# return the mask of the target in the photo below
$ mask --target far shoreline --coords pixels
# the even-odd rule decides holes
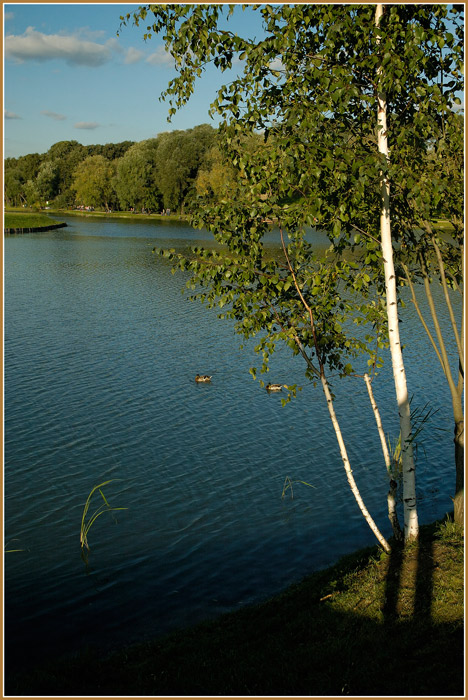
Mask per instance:
[[[188,215],[175,213],[167,214],[163,214],[155,212],[149,213],[143,213],[127,211],[110,211],[96,210],[90,211],[74,209],[50,209],[46,211],[49,214],[64,216],[75,216],[85,218],[107,218],[132,220],[155,221],[188,221]]]
[[[10,235],[47,231],[68,226],[64,221],[58,221],[49,217],[45,214],[30,210],[5,210],[4,215],[4,234]]]
[[[159,222],[164,221],[179,222],[183,221],[188,223],[190,218],[190,214],[172,212],[169,214],[162,214],[157,212],[147,213],[143,213],[128,211],[83,210],[75,209],[52,208],[39,210],[31,208],[5,208],[5,218],[7,213],[36,214],[44,216],[52,215],[57,216],[68,216],[86,218],[128,220],[151,222]],[[440,230],[446,233],[453,231],[453,226],[448,220],[437,219],[432,222]],[[274,220],[267,223],[275,224]],[[7,232],[6,227],[3,232]]]

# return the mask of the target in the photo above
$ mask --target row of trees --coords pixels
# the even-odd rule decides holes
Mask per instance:
[[[208,167],[205,159],[215,144],[216,132],[211,126],[204,124],[188,130],[163,133],[154,138],[135,143],[129,141],[101,146],[83,146],[75,141],[66,141],[55,144],[44,155],[32,154],[17,158],[8,158],[5,162],[5,204],[14,206],[31,205],[43,206],[46,202],[60,208],[70,207],[76,204],[99,208],[128,210],[132,208],[158,211],[163,207],[182,211],[196,195],[196,182],[199,172]]]
[[[193,214],[192,223],[210,229],[223,250],[195,249],[189,257],[162,251],[178,268],[190,270],[194,297],[213,307],[223,307],[222,315],[235,320],[238,334],[257,338],[263,373],[278,343],[285,343],[305,361],[306,377],[322,387],[350,486],[363,513],[385,550],[389,548],[360,498],[335,410],[329,376],[362,376],[362,355],[368,360],[365,375],[380,432],[380,421],[371,390],[385,347],[390,347],[400,428],[405,539],[418,537],[413,428],[400,343],[411,344],[411,335],[400,340],[398,310],[400,286],[424,284],[435,333],[421,314],[421,319],[446,376],[454,409],[456,478],[454,482],[455,520],[463,523],[463,320],[454,317],[453,294],[463,293],[463,127],[456,108],[463,85],[463,7],[442,5],[282,5],[252,7],[262,15],[266,38],[254,41],[219,27],[221,13],[233,14],[234,8],[215,5],[152,5],[141,7],[132,15],[135,24],[148,23],[145,38],[161,32],[180,72],[162,96],[170,100],[170,115],[191,98],[196,78],[210,61],[224,72],[239,58],[243,73],[220,89],[211,109],[221,117],[219,151],[211,151],[211,164],[202,177],[206,194]],[[263,236],[271,219],[279,223],[284,256],[273,259],[264,253]],[[306,227],[314,224],[327,231],[331,246],[326,256],[319,258],[304,238]],[[459,364],[449,360],[439,314],[449,314]],[[451,236],[443,235],[433,220],[443,212],[453,226]],[[439,281],[444,291],[444,307],[436,309],[430,287]],[[386,455],[385,461],[392,483],[397,471]],[[250,134],[263,133],[262,145]]]
[[[159,211],[162,207],[180,211],[193,208],[197,197],[207,198],[211,202],[219,202],[225,195],[227,187],[233,193],[237,170],[222,151],[222,139],[210,125],[201,125],[189,130],[162,133],[158,137],[138,142],[127,141],[115,144],[84,146],[75,141],[56,142],[45,154],[33,154],[5,160],[5,174],[4,193],[6,206],[44,206],[46,202],[57,208],[65,208],[80,205],[117,210],[140,210]],[[269,134],[254,132],[244,136],[243,147],[249,154],[263,148],[267,139],[275,140],[274,128]],[[428,172],[441,167],[448,178],[453,167],[452,159],[437,159],[435,150],[429,149],[424,156],[424,164]],[[441,196],[438,200],[437,215],[443,217],[450,216],[450,204]],[[454,126],[461,136],[463,132],[463,119],[461,115],[454,115]],[[292,197],[301,202],[301,192],[297,190]]]
[[[85,159],[98,155],[108,161],[115,161],[123,156],[134,142],[128,141],[116,144],[96,145],[84,146],[75,141],[62,141],[55,144],[44,154],[35,153],[15,158],[7,158],[4,163],[4,193],[6,205],[15,206],[30,205],[54,200],[58,206],[66,206],[74,202],[74,198],[71,188],[75,170]]]

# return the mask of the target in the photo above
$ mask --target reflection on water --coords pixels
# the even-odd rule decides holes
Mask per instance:
[[[5,555],[7,659],[72,649],[90,644],[109,645],[157,634],[271,595],[291,582],[353,550],[375,542],[350,493],[320,391],[307,384],[295,400],[283,408],[280,395],[268,395],[247,373],[254,360],[251,344],[242,351],[229,323],[182,295],[184,274],[171,275],[169,262],[151,254],[154,245],[184,248],[206,242],[209,235],[173,221],[156,224],[69,218],[69,229],[5,239],[5,536],[23,551]],[[454,482],[451,409],[443,378],[409,306],[403,313],[402,331],[410,390],[418,405],[438,406],[437,423],[445,432],[426,429],[424,449],[419,451],[418,482],[420,517],[423,522],[442,516],[450,508]],[[367,505],[384,534],[391,535],[386,513],[386,476],[364,383],[360,380],[334,381],[336,408],[346,438],[353,470]],[[126,506],[128,510],[100,517],[89,533],[90,556],[86,567],[80,556],[79,533],[83,506],[93,485],[114,478],[104,492],[111,505]],[[374,388],[387,434],[398,436],[391,371],[387,366]],[[271,362],[270,381],[303,382],[302,362],[281,350]],[[280,498],[286,477],[311,483],[315,489],[295,484],[294,498]],[[194,383],[196,373],[214,375],[208,386]]]

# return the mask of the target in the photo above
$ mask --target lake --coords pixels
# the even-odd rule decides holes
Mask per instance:
[[[158,635],[268,597],[310,573],[335,562],[342,555],[375,543],[348,487],[321,390],[305,382],[303,362],[285,350],[273,357],[267,381],[303,384],[297,398],[283,408],[280,395],[269,395],[248,373],[249,367],[260,364],[248,342],[243,350],[230,322],[218,320],[215,313],[182,295],[186,273],[171,274],[170,262],[151,253],[154,246],[182,249],[209,241],[209,233],[192,229],[184,223],[104,220],[67,217],[68,229],[4,238],[5,342],[5,536],[7,552],[5,556],[6,659],[11,665],[37,661],[45,656],[95,645],[106,648]],[[417,488],[420,523],[433,521],[451,509],[454,481],[451,402],[441,371],[410,303],[401,313],[409,393],[414,395],[413,404],[439,410],[424,430],[418,450]],[[385,536],[392,535],[386,511],[387,479],[374,420],[362,379],[335,380],[336,405],[355,478],[368,508]],[[79,538],[83,506],[94,485],[113,479],[103,490],[110,505],[127,509],[99,517],[89,531],[89,561],[82,560]],[[399,434],[390,361],[373,384],[386,433],[395,440]],[[281,497],[286,477],[312,485],[295,484],[293,496]],[[210,385],[195,384],[196,373],[214,375]],[[311,232],[317,247],[324,244],[323,235]]]

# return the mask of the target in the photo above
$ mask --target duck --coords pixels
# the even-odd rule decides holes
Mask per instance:
[[[199,383],[206,382],[210,382],[212,377],[212,375],[201,375],[197,374],[195,378],[195,381]]]
[[[265,387],[267,391],[271,392],[271,391],[275,392],[280,391],[282,390],[283,386],[282,384],[273,384],[269,383]]]

